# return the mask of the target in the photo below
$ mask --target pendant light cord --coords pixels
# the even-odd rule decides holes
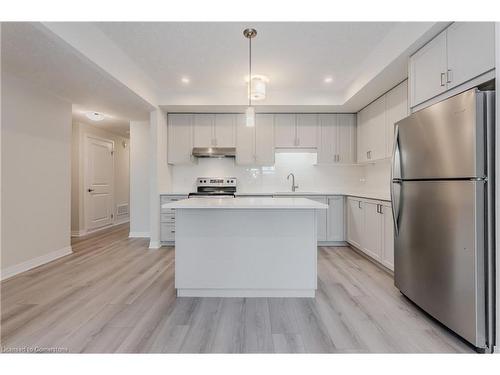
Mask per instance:
[[[249,107],[251,107],[251,98],[252,80],[252,75],[251,77],[252,71],[251,67],[252,63],[252,53],[251,42],[252,38],[249,38],[249,86],[248,91]]]

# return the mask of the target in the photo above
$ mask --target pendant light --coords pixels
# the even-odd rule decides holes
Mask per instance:
[[[249,61],[248,96],[248,106],[245,112],[246,120],[246,127],[255,127],[255,110],[252,106],[252,71],[251,67],[252,63],[251,52],[251,40],[257,35],[257,31],[252,28],[248,28],[243,31],[244,36],[249,40]]]

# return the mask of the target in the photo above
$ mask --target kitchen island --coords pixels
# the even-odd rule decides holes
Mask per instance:
[[[304,198],[241,197],[243,198],[192,198],[165,204],[162,208],[172,208],[176,210],[175,260],[175,285],[178,296],[203,297],[314,297],[317,284],[317,232],[316,209],[328,209],[327,205]]]

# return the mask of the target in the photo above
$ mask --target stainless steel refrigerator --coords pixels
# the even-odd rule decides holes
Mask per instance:
[[[392,179],[391,190],[395,231],[395,285],[402,293],[428,313],[478,348],[488,350],[493,345],[493,256],[494,232],[493,228],[494,138],[494,92],[472,89],[412,114],[395,125],[395,138],[392,162]]]

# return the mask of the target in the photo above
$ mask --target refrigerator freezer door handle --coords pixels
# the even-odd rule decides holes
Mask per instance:
[[[401,161],[396,159],[400,159],[399,146],[399,125],[395,125],[394,135],[394,139],[392,155],[391,172],[391,181],[396,178],[398,178],[396,179],[402,178],[401,171]],[[398,173],[396,177],[396,163],[399,170],[397,171]]]

